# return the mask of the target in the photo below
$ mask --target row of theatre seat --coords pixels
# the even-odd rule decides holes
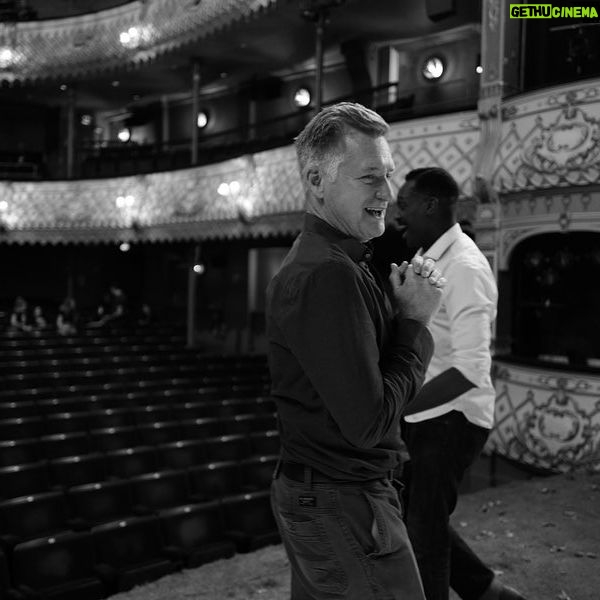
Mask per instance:
[[[0,373],[6,376],[6,384],[0,391],[0,597],[17,600],[33,598],[62,600],[102,598],[186,566],[190,567],[238,552],[245,552],[279,540],[270,506],[268,489],[280,447],[273,402],[268,396],[268,372],[264,357],[212,357],[181,347],[181,341],[167,331],[162,334],[106,334],[102,337],[82,336],[80,345],[60,338],[0,340]]]

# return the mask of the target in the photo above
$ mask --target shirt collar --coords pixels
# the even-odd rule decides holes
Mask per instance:
[[[420,248],[417,254],[423,255],[436,261],[440,259],[442,255],[446,252],[455,241],[459,239],[462,233],[462,229],[458,223],[456,223],[452,226],[441,235],[428,250],[424,252],[422,247]]]
[[[348,254],[351,259],[357,263],[364,260],[368,261],[372,258],[373,250],[370,242],[363,243],[352,237],[341,232],[316,215],[306,212],[304,222],[304,231],[315,233],[323,237],[328,241],[335,244]]]

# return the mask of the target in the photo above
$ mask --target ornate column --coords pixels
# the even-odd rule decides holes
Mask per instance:
[[[523,49],[519,48],[521,20],[509,19],[509,0],[484,0],[482,7],[481,56],[482,72],[478,105],[481,132],[480,137],[480,146],[473,167],[473,191],[478,202],[476,226],[478,244],[489,260],[500,287],[504,287],[507,282],[506,274],[498,272],[498,257],[500,218],[499,196],[491,184],[496,160],[502,137],[502,121],[503,117],[502,100],[505,95],[518,91],[520,54]]]
[[[75,135],[75,107],[76,101],[75,90],[70,86],[67,91],[66,126],[67,131],[66,140],[66,175],[67,179],[72,179],[74,175],[74,157]]]
[[[192,86],[192,114],[191,125],[192,129],[191,136],[191,164],[196,165],[198,161],[198,128],[197,121],[199,109],[199,97],[198,99],[200,80],[200,63],[196,59],[193,63]]]
[[[161,142],[162,150],[167,151],[170,140],[170,130],[169,107],[169,100],[167,95],[163,95],[161,98]]]

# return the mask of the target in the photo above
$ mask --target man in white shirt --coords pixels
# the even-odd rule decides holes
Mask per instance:
[[[448,600],[451,586],[463,600],[525,600],[518,592],[499,583],[491,569],[480,560],[450,525],[449,519],[456,505],[459,486],[465,472],[481,452],[493,424],[495,393],[491,380],[491,326],[496,316],[497,288],[489,263],[471,238],[463,232],[455,217],[459,189],[451,175],[440,167],[411,170],[398,194],[398,223],[403,230],[406,243],[411,248],[419,248],[418,253],[433,260],[448,282],[443,294],[441,307],[428,325],[435,342],[434,355],[430,363],[423,388],[404,413],[403,433],[411,459],[406,474],[406,521],[428,600]]]

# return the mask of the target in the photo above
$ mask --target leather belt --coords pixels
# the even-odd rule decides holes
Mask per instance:
[[[311,483],[329,483],[342,484],[359,485],[370,482],[389,479],[393,479],[393,473],[391,472],[385,476],[378,477],[361,481],[342,479],[337,479],[326,475],[314,468],[299,463],[288,461],[282,461],[279,467],[278,471],[282,473],[288,478],[296,482],[309,484]]]
[[[308,478],[314,483],[338,483],[341,481],[328,476],[313,468],[299,463],[284,461],[281,464],[280,470],[287,478],[300,483],[309,483]]]

